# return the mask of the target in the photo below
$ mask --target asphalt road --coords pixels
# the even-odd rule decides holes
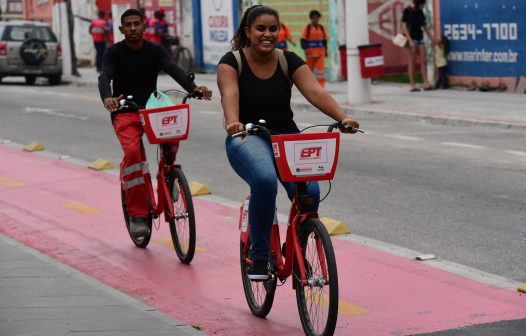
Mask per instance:
[[[431,253],[442,259],[452,261],[521,282],[526,282],[526,270],[523,266],[523,259],[526,254],[526,157],[525,152],[526,134],[520,130],[507,130],[503,128],[447,126],[387,117],[369,116],[359,120],[366,134],[342,136],[339,165],[331,192],[320,208],[320,215],[341,220],[349,225],[353,233],[425,253]],[[108,113],[103,110],[96,90],[92,88],[34,86],[0,84],[0,138],[24,144],[34,141],[40,142],[50,151],[90,161],[100,158],[108,159],[117,167],[122,153],[111,126]],[[249,189],[230,168],[224,150],[224,134],[219,100],[216,96],[212,102],[192,102],[190,139],[182,144],[178,157],[189,179],[207,184],[215,195],[241,203]],[[329,122],[327,118],[319,113],[307,111],[296,111],[296,120],[300,126]],[[289,207],[282,191],[279,197],[279,212],[286,213]],[[148,157],[155,158],[155,147],[151,146]],[[322,193],[328,189],[328,183],[322,183]]]

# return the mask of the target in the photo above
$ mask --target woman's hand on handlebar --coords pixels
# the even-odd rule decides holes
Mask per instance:
[[[104,99],[103,102],[104,107],[110,112],[115,112],[119,107],[119,101],[124,97],[122,94],[118,97],[109,97]]]
[[[205,86],[199,86],[195,88],[192,93],[206,100],[211,100],[212,95],[212,91],[210,90]]]
[[[350,128],[342,128],[339,130],[343,133],[357,133],[359,130],[359,124],[358,122],[354,120],[349,118],[346,118],[342,120],[341,123],[349,127]]]
[[[225,128],[226,131],[228,135],[232,136],[234,134],[244,131],[244,124],[240,122],[233,122],[231,123],[226,125]]]

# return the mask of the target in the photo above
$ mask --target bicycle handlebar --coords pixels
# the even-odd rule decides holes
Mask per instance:
[[[256,125],[252,123],[248,123],[244,126],[246,130],[231,135],[233,138],[241,136],[263,134],[271,135],[272,132],[262,125]],[[327,132],[332,132],[334,128],[338,129],[342,132],[349,131],[352,133],[366,133],[362,130],[357,128],[353,128],[352,126],[339,122],[335,122],[335,123],[328,125],[323,124],[310,126],[300,131],[301,134],[305,129],[320,126],[328,126]],[[261,124],[265,124],[267,121],[261,119],[259,122]]]
[[[137,105],[133,100],[133,96],[129,95],[125,98],[120,100],[119,103],[120,107],[118,108],[116,112],[119,113],[137,112],[145,107]],[[202,93],[194,92],[186,93],[186,92],[174,89],[170,89],[162,92],[165,93],[171,91],[175,91],[180,92],[185,94],[181,104],[185,104],[187,100],[192,98],[201,100],[203,97]],[[189,72],[186,78],[188,82],[197,87],[194,82],[195,78],[195,74],[193,72]]]

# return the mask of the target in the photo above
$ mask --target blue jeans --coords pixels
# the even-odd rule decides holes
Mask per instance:
[[[243,139],[239,137],[235,138],[228,136],[225,142],[227,155],[230,164],[236,173],[249,184],[250,188],[249,219],[253,260],[268,260],[269,244],[269,239],[274,217],[276,205],[277,188],[279,177],[276,170],[271,142],[269,136],[248,136]],[[310,196],[314,198],[314,205],[311,211],[317,211],[320,197],[319,186],[317,182],[310,182],[307,189]],[[288,196],[292,201],[295,191],[295,184],[280,181],[287,191]]]

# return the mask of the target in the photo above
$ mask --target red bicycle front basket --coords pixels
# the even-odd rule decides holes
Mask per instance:
[[[325,132],[323,133],[307,133],[280,135],[275,135],[271,137],[275,160],[281,179],[287,182],[302,182],[307,181],[330,180],[334,177],[338,159],[340,134],[336,132],[330,133]]]
[[[189,114],[189,104],[183,104],[153,109],[144,109],[140,110],[140,118],[149,142],[152,144],[157,144],[183,140],[187,139],[188,135],[190,121]]]

